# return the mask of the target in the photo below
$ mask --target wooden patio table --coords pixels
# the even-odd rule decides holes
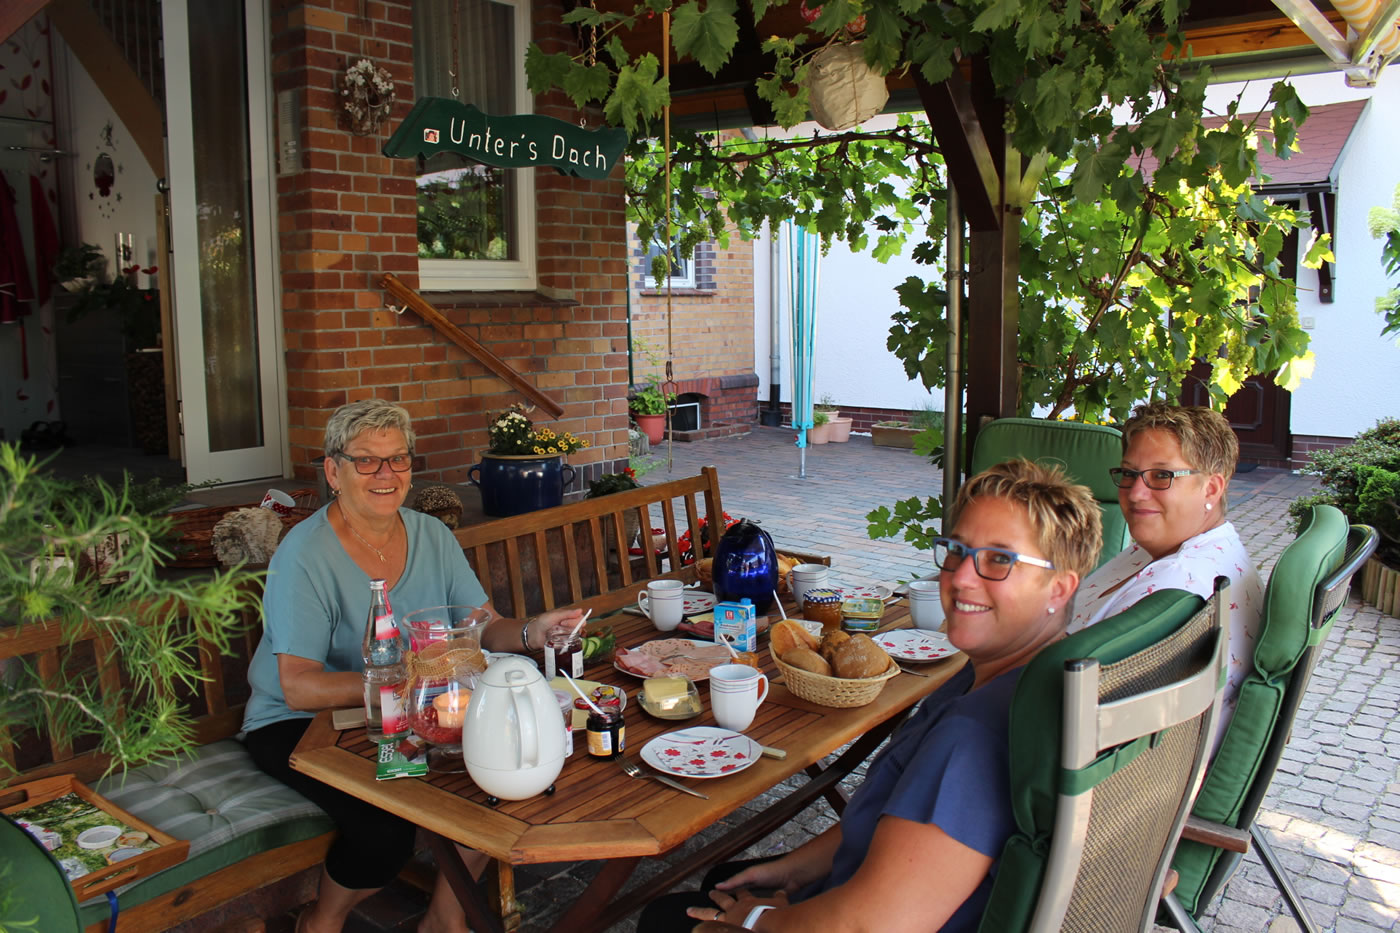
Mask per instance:
[[[965,658],[957,654],[937,662],[911,666],[929,676],[901,674],[891,679],[872,703],[847,710],[808,703],[775,682],[746,735],[763,745],[785,749],[786,760],[764,758],[739,773],[712,780],[680,779],[710,797],[704,801],[648,779],[628,778],[616,761],[590,758],[579,735],[551,794],[492,805],[466,774],[428,774],[426,778],[375,781],[374,745],[366,740],[364,728],[335,731],[328,711],[319,714],[291,757],[293,768],[408,820],[425,829],[440,870],[445,872],[477,931],[516,929],[520,923],[511,868],[516,865],[593,860],[607,860],[587,888],[551,928],[557,931],[602,931],[696,871],[736,854],[793,818],[819,797],[826,797],[839,814],[846,800],[837,783],[865,760],[903,719],[902,714],[957,672]],[[615,899],[641,858],[665,855],[737,809],[805,771],[809,778],[795,789],[646,882]],[[698,684],[705,709],[701,716],[684,722],[658,720],[643,712],[636,700],[638,680],[607,664],[588,667],[584,677],[627,688],[626,758],[640,763],[640,748],[657,735],[689,726],[714,725],[706,683]],[[466,870],[451,841],[485,853],[496,861],[498,896],[491,905]],[[646,618],[622,613],[609,618],[619,646],[633,647],[660,635]],[[881,630],[910,626],[906,601],[893,603],[882,621]],[[777,677],[764,635],[758,652],[766,675]],[[829,764],[822,761],[847,743],[851,746]]]

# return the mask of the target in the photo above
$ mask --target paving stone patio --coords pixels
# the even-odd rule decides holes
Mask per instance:
[[[1352,599],[1340,614],[1305,700],[1261,819],[1320,927],[1343,933],[1400,929],[1400,726],[1395,714],[1400,697],[1400,621]],[[781,547],[833,555],[833,577],[850,583],[904,580],[931,571],[928,556],[900,541],[869,541],[864,515],[873,508],[912,495],[931,495],[941,490],[941,474],[909,451],[874,447],[868,437],[809,449],[806,480],[797,478],[798,456],[789,430],[757,428],[750,435],[674,445],[672,473],[664,465],[642,478],[645,484],[696,473],[703,464],[719,467],[724,508],[733,516],[760,519]],[[1263,468],[1237,475],[1231,485],[1230,516],[1265,576],[1292,535],[1286,527],[1287,503],[1313,487],[1310,478]],[[1251,854],[1202,923],[1203,929],[1220,933],[1281,933],[1296,929],[1261,863]],[[597,862],[526,867],[515,874],[527,933],[546,929],[597,870]],[[347,928],[348,933],[414,930],[423,897],[397,886],[372,899]],[[833,816],[823,801],[749,851],[749,855],[782,852],[830,826]],[[730,816],[728,826],[768,803],[761,799]],[[612,929],[630,933],[634,924],[627,920]],[[708,841],[702,835],[686,848]]]

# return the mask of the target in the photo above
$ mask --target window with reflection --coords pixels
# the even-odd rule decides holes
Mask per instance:
[[[420,278],[423,289],[534,288],[533,169],[505,169],[478,163],[458,154],[445,152],[417,160],[417,230]],[[415,0],[413,6],[416,95],[457,99],[492,115],[521,114],[532,109],[524,78],[524,50],[529,40],[528,0]]]

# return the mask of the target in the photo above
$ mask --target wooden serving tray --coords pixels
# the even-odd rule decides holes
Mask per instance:
[[[0,791],[0,801],[6,803],[0,811],[8,814],[51,801],[71,793],[97,807],[131,829],[147,833],[158,846],[142,854],[88,873],[71,881],[77,899],[80,903],[179,863],[188,856],[189,841],[177,839],[157,829],[116,805],[87,786],[70,773],[7,787]]]

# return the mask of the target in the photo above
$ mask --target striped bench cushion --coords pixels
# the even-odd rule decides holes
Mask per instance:
[[[198,748],[193,756],[167,759],[104,778],[95,787],[102,794],[136,816],[175,837],[190,841],[189,856],[184,862],[116,890],[121,908],[134,906],[258,853],[317,836],[334,829],[330,819],[316,806],[257,767],[241,743],[227,738]],[[81,908],[84,925],[107,918],[109,909],[105,896],[85,901]]]

